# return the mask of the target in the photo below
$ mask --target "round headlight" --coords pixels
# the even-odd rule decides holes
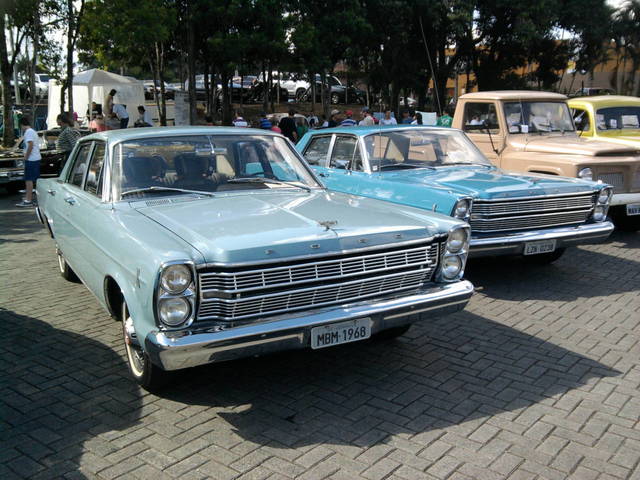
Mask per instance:
[[[457,277],[460,273],[462,268],[462,262],[459,256],[445,256],[443,260],[442,271],[443,276],[448,279],[453,279]]]
[[[192,277],[191,270],[186,265],[180,264],[175,265],[170,265],[164,269],[161,275],[161,287],[167,292],[171,294],[178,294],[183,292],[192,282]]]
[[[593,171],[589,168],[582,168],[578,173],[578,178],[591,181],[593,180]]]
[[[451,231],[447,242],[447,250],[452,253],[456,253],[460,251],[466,243],[467,239],[467,232],[464,228],[459,228]]]
[[[594,208],[593,219],[598,222],[602,221],[606,219],[606,207],[601,205],[599,205]]]
[[[600,191],[597,201],[601,204],[608,204],[609,202],[611,193],[610,190],[605,188]]]
[[[468,217],[470,212],[470,203],[468,199],[462,199],[457,201],[454,211],[454,218],[464,219]]]
[[[189,316],[191,312],[191,308],[189,302],[183,297],[178,297],[174,298],[167,298],[160,301],[158,310],[160,319],[163,323],[169,326],[177,326],[184,322]]]

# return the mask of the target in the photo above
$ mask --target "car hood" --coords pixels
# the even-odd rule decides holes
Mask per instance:
[[[142,214],[171,231],[201,252],[207,263],[238,263],[271,261],[283,258],[313,255],[391,244],[401,241],[421,240],[448,231],[449,223],[437,220],[441,216],[427,214],[403,214],[403,209],[376,200],[319,190],[312,192],[284,192],[241,194],[223,194],[210,198],[191,199],[183,197],[174,197],[165,203],[154,200],[133,202],[132,206]],[[324,225],[320,222],[337,222]]]
[[[531,134],[529,135],[512,136],[510,141],[511,145],[524,151],[531,152],[593,156],[622,155],[626,154],[631,155],[636,153],[638,149],[631,147],[622,145],[618,145],[598,140],[592,140],[576,136],[573,134],[550,134],[537,135]]]
[[[480,199],[508,198],[593,191],[597,188],[597,184],[583,180],[549,175],[533,174],[523,175],[505,172],[494,167],[487,167],[480,165],[457,165],[459,166],[441,167],[433,169],[418,169],[384,173],[383,177],[387,180],[419,184],[430,187],[436,186],[458,194],[467,195]]]

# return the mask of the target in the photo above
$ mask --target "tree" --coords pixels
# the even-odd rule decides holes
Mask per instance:
[[[168,0],[140,0],[133,2],[126,0],[88,0],[85,6],[85,14],[80,30],[79,46],[82,50],[91,52],[101,64],[110,67],[123,67],[129,65],[148,65],[153,76],[155,84],[160,86],[160,97],[156,96],[161,125],[166,125],[166,98],[164,86],[166,63],[177,20],[175,2]]]
[[[613,33],[617,50],[623,62],[621,80],[619,88],[619,92],[636,96],[640,95],[640,0],[630,0],[614,15],[613,22]],[[628,78],[626,65],[627,61],[631,63],[630,74]]]
[[[0,5],[0,74],[2,86],[3,118],[3,133],[2,144],[6,147],[12,147],[15,139],[14,134],[12,113],[13,105],[10,83],[18,57],[26,38],[32,34],[37,0],[4,0]],[[15,40],[13,46],[13,50],[9,53],[6,34],[8,28],[15,32]]]

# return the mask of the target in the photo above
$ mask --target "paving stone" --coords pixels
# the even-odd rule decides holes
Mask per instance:
[[[469,262],[468,277],[479,289],[465,311],[441,318],[427,318],[395,342],[364,342],[317,352],[295,352],[183,371],[176,383],[157,395],[140,390],[128,377],[120,329],[83,285],[66,282],[57,273],[54,244],[29,213],[12,208],[16,198],[0,193],[1,243],[0,267],[5,281],[0,292],[0,317],[7,332],[0,350],[0,478],[69,479],[140,478],[278,480],[292,479],[348,479],[453,480],[508,479],[640,480],[640,365],[637,360],[640,338],[640,234],[615,232],[610,242],[570,249],[555,264],[532,269],[517,259],[491,259]]]

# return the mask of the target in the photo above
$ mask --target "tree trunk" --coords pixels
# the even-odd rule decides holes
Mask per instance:
[[[230,92],[229,85],[230,75],[223,73],[221,76],[222,99],[223,119],[223,125],[231,125],[231,111]]]
[[[75,17],[74,13],[73,0],[67,0],[68,16],[67,55],[66,60],[66,71],[68,94],[68,112],[73,116],[74,109],[73,100],[73,56],[74,46],[75,24]]]
[[[162,126],[162,117],[160,111],[160,101],[156,86],[158,81],[158,75],[157,66],[156,62],[150,59],[149,64],[151,69],[153,80],[153,95],[154,99],[160,119],[161,124]]]
[[[2,145],[8,148],[13,147],[14,141],[14,130],[12,114],[13,105],[10,88],[10,84],[12,71],[8,57],[6,42],[5,25],[5,16],[0,14],[0,73],[2,84],[3,120],[3,130]]]
[[[185,27],[187,30],[188,43],[187,50],[187,67],[189,86],[188,97],[189,95],[189,117],[191,125],[195,124],[197,115],[196,102],[196,73],[195,58],[196,54],[195,43],[195,21],[192,10],[192,2],[187,2],[187,21]]]
[[[39,51],[40,20],[39,15],[39,2],[36,2],[34,16],[34,29],[32,41],[32,47],[33,51],[32,54],[30,82],[31,102],[31,114],[33,118],[34,128],[36,121],[36,107],[38,96],[36,91],[35,80],[37,62],[37,58]]]

